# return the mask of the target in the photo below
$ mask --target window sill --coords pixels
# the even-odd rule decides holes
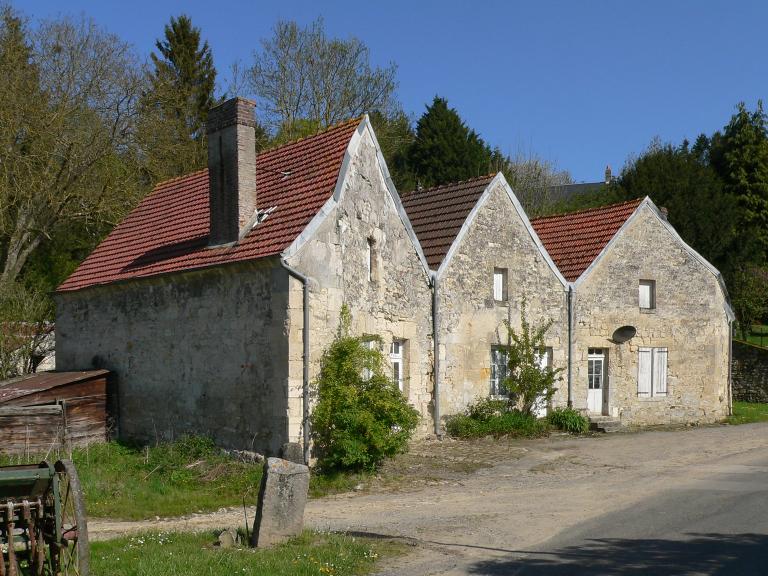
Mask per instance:
[[[639,309],[641,314],[655,314],[656,312],[656,308],[641,308]]]
[[[494,298],[493,303],[494,305],[501,306],[505,306],[505,307],[509,305],[509,301],[507,300],[495,300]]]
[[[651,396],[641,395],[637,394],[637,399],[644,402],[648,402],[661,401],[665,400],[670,396],[667,394],[658,394]]]

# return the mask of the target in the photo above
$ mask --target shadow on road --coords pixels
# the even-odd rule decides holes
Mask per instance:
[[[516,576],[531,575],[554,576],[584,576],[617,575],[623,576],[662,575],[697,576],[702,575],[731,576],[768,574],[768,536],[760,534],[704,534],[688,533],[685,540],[627,539],[595,539],[585,541],[583,545],[565,547],[558,550],[543,552],[531,552],[524,558],[502,558],[475,563],[468,570],[470,574]],[[526,552],[518,551],[515,556]]]

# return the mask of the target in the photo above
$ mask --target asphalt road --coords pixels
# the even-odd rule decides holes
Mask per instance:
[[[746,464],[721,465],[700,469],[695,476],[675,487],[659,486],[658,495],[645,498],[626,509],[599,516],[570,528],[567,533],[552,539],[530,553],[523,551],[512,552],[503,557],[472,563],[466,567],[469,574],[526,576],[531,575],[553,576],[610,575],[636,576],[649,574],[670,575],[768,575],[768,456]]]

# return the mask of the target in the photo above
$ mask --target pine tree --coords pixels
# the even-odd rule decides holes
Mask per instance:
[[[153,182],[187,173],[206,166],[206,150],[205,127],[208,111],[215,103],[214,93],[216,73],[210,48],[207,41],[201,43],[201,30],[194,26],[188,16],[182,15],[177,18],[172,17],[169,24],[165,25],[164,38],[156,41],[157,52],[150,55],[154,68],[150,76],[150,88],[143,100],[140,139],[146,152],[148,177]]]
[[[709,152],[711,163],[725,183],[725,189],[738,200],[740,222],[739,227],[741,235],[741,251],[743,256],[751,253],[750,261],[760,264],[768,260],[768,131],[766,115],[763,110],[762,102],[759,100],[755,112],[748,111],[743,103],[739,103],[737,111],[722,133],[716,133],[712,136]]]
[[[449,107],[446,99],[436,97],[417,123],[415,139],[406,156],[405,168],[418,183],[428,187],[484,175],[492,170],[492,152],[479,135],[465,124],[455,109]]]

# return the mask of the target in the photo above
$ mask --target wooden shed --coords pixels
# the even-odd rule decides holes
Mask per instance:
[[[108,429],[108,394],[109,370],[93,370],[78,372],[46,372],[28,375],[0,383],[0,453],[11,454],[25,453],[30,454],[45,453],[58,448],[82,446],[90,443],[106,441]]]

